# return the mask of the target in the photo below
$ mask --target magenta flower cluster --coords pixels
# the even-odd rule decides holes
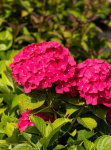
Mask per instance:
[[[72,96],[75,96],[76,93],[74,89],[76,85],[75,79],[76,73],[76,63],[74,59],[70,54],[69,50],[61,45],[61,44],[55,41],[48,41],[50,42],[45,42],[38,44],[34,44],[34,43],[27,46],[14,57],[14,60],[12,64],[10,64],[10,68],[12,68],[12,76],[18,84],[19,85],[23,85],[24,87],[25,92],[28,93],[33,89],[37,89],[38,91],[41,87],[42,89],[53,86],[52,85],[52,83],[56,83],[56,92],[59,93],[63,93],[63,91],[71,93]]]
[[[109,107],[110,105],[111,107],[111,65],[110,65],[104,62],[106,61],[101,60],[93,59],[95,60],[87,59],[87,60],[77,65],[77,71],[78,69],[77,78],[77,89],[79,90],[80,96],[86,99],[86,103],[89,104],[95,105],[100,104],[102,104]]]
[[[29,126],[33,126],[34,125],[30,120],[29,116],[31,115],[29,114],[31,110],[29,110],[27,111],[22,113],[22,117],[20,118],[19,119],[18,127],[20,130],[21,131],[25,131],[25,129]],[[43,114],[42,112],[39,112],[35,114],[34,115],[39,117],[43,119],[45,121],[49,121],[49,120],[53,123],[55,119],[54,120],[54,116],[53,115],[51,119],[47,114]]]
[[[37,89],[35,90],[43,89],[48,87],[52,87],[52,84],[55,84],[56,93],[62,93],[64,92],[72,94],[70,95],[74,97],[76,96],[77,89],[79,91],[80,95],[81,98],[85,98],[87,104],[97,105],[98,104],[102,104],[108,107],[108,111],[110,107],[111,109],[111,65],[107,64],[105,61],[101,60],[93,59],[95,60],[88,59],[85,61],[76,65],[76,63],[74,59],[70,54],[69,50],[61,45],[61,44],[55,41],[48,41],[50,42],[45,42],[38,44],[33,43],[27,46],[14,57],[14,60],[12,64],[10,64],[10,68],[12,68],[12,76],[18,84],[18,85],[22,85],[24,87],[24,91],[27,93],[31,92],[32,89]],[[25,121],[21,123],[26,124],[28,125],[26,126],[30,126],[30,121],[26,122],[28,123],[24,123],[28,120],[20,119],[19,121],[20,125],[21,120]]]

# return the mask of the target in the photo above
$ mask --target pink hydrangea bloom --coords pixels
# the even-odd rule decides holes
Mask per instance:
[[[28,110],[28,111],[22,113],[22,117],[20,118],[19,119],[18,127],[20,130],[21,131],[25,131],[25,130],[28,126],[32,126],[35,125],[31,122],[29,116],[30,116],[29,112],[32,110]],[[47,114],[42,114],[44,113],[40,112],[35,114],[34,115],[39,117],[43,119],[45,121],[49,121],[49,120],[53,123],[55,120],[53,114],[51,119]]]
[[[93,59],[95,60],[88,59],[87,60],[77,65],[77,71],[78,69],[77,76],[77,89],[79,90],[80,96],[86,99],[86,103],[89,104],[95,105],[100,104],[102,104],[109,107],[110,105],[111,107],[111,65],[107,64],[105,61],[101,60]]]
[[[10,64],[10,68],[12,68],[12,76],[18,84],[24,86],[24,89],[26,93],[32,92],[30,91],[33,89],[37,89],[38,91],[41,87],[42,89],[53,86],[52,85],[52,83],[56,83],[57,84],[56,88],[56,92],[59,93],[63,93],[63,91],[70,91],[70,89],[71,87],[76,85],[76,83],[72,85],[70,82],[75,80],[76,72],[76,63],[74,59],[70,54],[69,50],[61,45],[61,44],[55,41],[48,41],[50,42],[45,42],[38,44],[33,43],[25,47],[24,47],[23,51],[20,51],[15,57],[14,55],[14,60],[12,64]]]

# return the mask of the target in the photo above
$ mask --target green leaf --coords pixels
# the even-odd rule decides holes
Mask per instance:
[[[67,146],[62,145],[58,145],[52,150],[57,150],[65,148]]]
[[[34,146],[35,146],[35,143],[36,145],[40,137],[37,136],[33,134],[30,134],[23,132],[23,135],[26,140]]]
[[[21,31],[23,35],[30,35],[30,33],[27,27],[25,26],[21,28]]]
[[[21,94],[16,96],[15,96],[13,100],[11,105],[11,109],[17,106],[18,105],[19,105],[21,99],[24,95],[25,94]]]
[[[6,18],[5,19],[9,17],[10,16],[12,11],[12,7],[9,5],[5,3],[4,3],[3,7],[4,11],[4,15],[2,15]]]
[[[35,148],[31,148],[33,147],[27,144],[20,144],[16,146],[11,150],[35,150]]]
[[[50,140],[49,146],[50,146],[58,139],[59,131],[59,129],[53,136]]]
[[[4,102],[3,101],[3,98],[0,98],[0,103]]]
[[[52,124],[52,132],[48,134],[50,135],[47,135],[47,136],[50,140],[54,135],[55,134],[59,131],[62,126],[68,122],[70,122],[70,120],[65,118],[59,118],[55,120]]]
[[[111,50],[111,43],[109,42],[105,42],[106,46],[108,46]]]
[[[2,70],[5,66],[5,60],[1,60],[3,61],[0,61],[0,75],[2,72]],[[1,56],[1,52],[0,54]],[[0,59],[1,59],[1,58],[0,57]]]
[[[14,117],[10,116],[8,116],[3,113],[1,120],[2,124],[5,126],[8,124],[6,123],[10,123],[14,126],[16,126],[18,123],[18,119]]]
[[[15,144],[19,142],[19,130],[18,129],[14,129],[12,136],[11,136],[7,138],[6,137],[6,142],[10,144],[11,143]]]
[[[68,31],[64,31],[63,34],[65,38],[71,38],[72,34],[72,33]]]
[[[109,120],[107,120],[107,125],[106,122],[102,121],[104,120],[101,120],[98,125],[99,127],[99,129],[103,135],[111,135],[111,121]]]
[[[52,38],[49,40],[56,41],[62,43],[62,40],[60,38],[56,37]]]
[[[13,38],[12,34],[7,30],[5,31],[0,32],[0,51],[4,51],[8,49],[12,46]]]
[[[13,79],[11,75],[11,71],[6,67],[6,70],[2,71],[2,79],[4,82],[5,83],[13,88],[13,92],[14,90],[14,83]]]
[[[0,136],[0,140],[5,139],[3,138],[7,135],[5,133],[1,133]]]
[[[71,97],[65,94],[61,96],[61,98],[62,100],[72,104],[80,106],[85,104],[85,102],[82,98],[82,100],[78,97]]]
[[[71,120],[64,118],[59,118],[55,120],[52,124],[53,130],[57,128],[62,126],[68,122],[72,121]]]
[[[48,147],[50,141],[51,140],[47,138],[43,138],[38,141],[43,145],[44,150],[46,150],[47,146]]]
[[[1,120],[2,124],[6,126],[7,124],[7,122],[11,122],[11,118],[8,116],[4,114],[3,113]]]
[[[69,147],[68,146],[67,150],[77,150],[77,146],[75,145],[73,145]]]
[[[8,108],[0,108],[0,114],[4,113],[4,111]]]
[[[79,130],[73,138],[71,137],[70,136],[67,142],[69,145],[74,145],[74,144],[78,145],[79,144],[84,140],[83,136],[87,139],[93,136],[94,135],[96,134],[92,131],[92,132],[87,129],[88,130]]]
[[[46,137],[51,133],[53,129],[52,124],[49,120],[47,127],[46,128]]]
[[[84,137],[84,146],[86,149],[87,150],[92,150],[95,146],[96,145],[92,142],[88,140]]]
[[[81,9],[76,8],[71,10],[70,8],[68,11],[70,13],[74,15],[74,16],[80,18],[83,22],[85,20],[85,16],[83,15],[82,14],[80,10]]]
[[[34,43],[35,41],[34,37],[30,35],[22,35],[18,37],[15,39],[15,42],[23,41],[21,42],[26,41],[30,43]]]
[[[6,133],[4,131],[4,127],[1,121],[0,124],[0,133]]]
[[[11,92],[7,85],[4,83],[2,79],[0,79],[0,92],[4,93],[5,94],[10,94]]]
[[[84,147],[80,146],[73,145],[68,148],[66,149],[69,150],[85,150]]]
[[[108,135],[104,135],[102,136],[98,138],[96,138],[98,139],[94,142],[97,149],[98,150],[111,150],[111,136]]]
[[[97,116],[105,121],[106,121],[106,115],[108,110],[106,109],[108,108],[102,105],[100,105],[92,106],[91,104],[90,108],[93,113],[93,114]]]
[[[5,141],[7,140],[0,140],[0,148],[8,148],[9,146],[9,144]]]
[[[23,94],[20,100],[20,103],[24,110],[25,109],[34,109],[39,107],[44,104],[45,100],[45,96],[42,94],[41,96],[35,97],[31,97],[24,94]]]
[[[2,99],[10,106],[13,100],[16,95],[14,94],[0,94],[0,98],[4,98]]]
[[[47,106],[47,107],[44,105],[43,104],[40,108],[32,109],[34,110],[30,111],[31,116],[32,114],[36,114],[38,112],[46,112],[44,113],[49,112],[49,113],[52,112],[51,107],[52,106]],[[43,108],[42,109],[42,107],[43,107]]]
[[[78,144],[77,149],[78,150],[85,150],[83,146],[79,146]]]
[[[83,5],[84,5],[84,1],[77,1],[77,3],[75,3],[76,8],[77,7]]]
[[[28,126],[25,130],[26,133],[31,133],[31,134],[33,133],[36,134],[34,133],[38,134],[39,134],[39,133],[38,129],[34,126]]]
[[[82,41],[81,44],[83,48],[87,53],[88,51],[88,44],[87,46],[86,42]]]
[[[79,107],[74,105],[68,104],[66,104],[66,112],[65,116],[69,115],[68,116],[68,117],[75,112],[79,110]]]
[[[30,116],[31,121],[32,121],[39,131],[44,138],[46,135],[46,125],[45,121],[41,118],[36,116]]]
[[[0,17],[0,27],[4,21],[5,22],[4,18],[2,17]]]
[[[71,133],[69,134],[74,137],[76,135],[77,131],[76,129]]]
[[[95,134],[92,130],[92,132],[89,130],[79,130],[77,133],[77,139],[78,141],[82,141],[83,139],[83,137],[84,136],[86,139],[90,138],[91,137]],[[83,135],[82,137],[81,135],[82,135]]]
[[[41,150],[43,148],[42,144],[38,141],[37,145],[36,143],[37,149],[37,150]]]
[[[12,136],[14,130],[14,126],[10,123],[7,122],[7,124],[5,128],[4,129],[5,134],[6,133],[8,137]]]
[[[97,125],[96,121],[93,119],[88,117],[86,118],[80,118],[80,117],[77,119],[78,123],[82,124],[83,126],[91,130],[92,132],[92,129],[96,127]]]

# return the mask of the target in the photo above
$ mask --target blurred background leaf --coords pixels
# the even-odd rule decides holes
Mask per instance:
[[[25,46],[31,43],[39,43],[44,41],[55,40],[59,42],[63,45],[67,47],[71,51],[71,55],[72,55],[78,63],[88,58],[93,58],[104,59],[111,63],[110,53],[111,51],[111,11],[110,6],[111,8],[111,2],[107,0],[96,0],[92,1],[86,0],[70,0],[70,4],[68,0],[40,0],[42,1],[36,0],[37,1],[31,0],[1,0],[0,3],[0,60],[8,60],[12,61],[11,55],[12,51],[16,54],[16,51],[22,50],[24,46]]]

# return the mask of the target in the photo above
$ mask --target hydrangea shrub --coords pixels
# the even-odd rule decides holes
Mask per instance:
[[[103,60],[93,59],[88,59],[81,63],[77,64],[67,48],[62,46],[61,44],[55,41],[51,41],[38,44],[33,43],[27,46],[14,57],[13,63],[10,64],[10,68],[12,69],[12,76],[17,83],[20,89],[24,88],[25,93],[21,93],[18,97],[15,96],[12,102],[11,106],[11,110],[9,113],[13,116],[19,115],[19,119],[16,123],[5,115],[1,118],[2,122],[2,126],[6,125],[4,129],[8,137],[6,140],[9,145],[7,148],[13,148],[13,150],[20,148],[28,148],[31,150],[53,150],[51,149],[57,150],[61,149],[66,150],[76,149],[87,150],[100,150],[106,146],[111,150],[111,134],[110,130],[111,124],[111,96],[110,92],[111,88],[110,81],[111,83],[111,65],[107,63]],[[10,121],[7,125],[5,121],[3,120],[7,120],[6,119]],[[16,135],[18,139],[13,140]],[[37,128],[36,131],[33,127]],[[107,140],[107,143],[103,142]],[[100,125],[102,124],[104,128]],[[88,140],[89,137],[91,141]],[[11,145],[8,143],[13,143]],[[18,131],[20,134],[19,136]]]

